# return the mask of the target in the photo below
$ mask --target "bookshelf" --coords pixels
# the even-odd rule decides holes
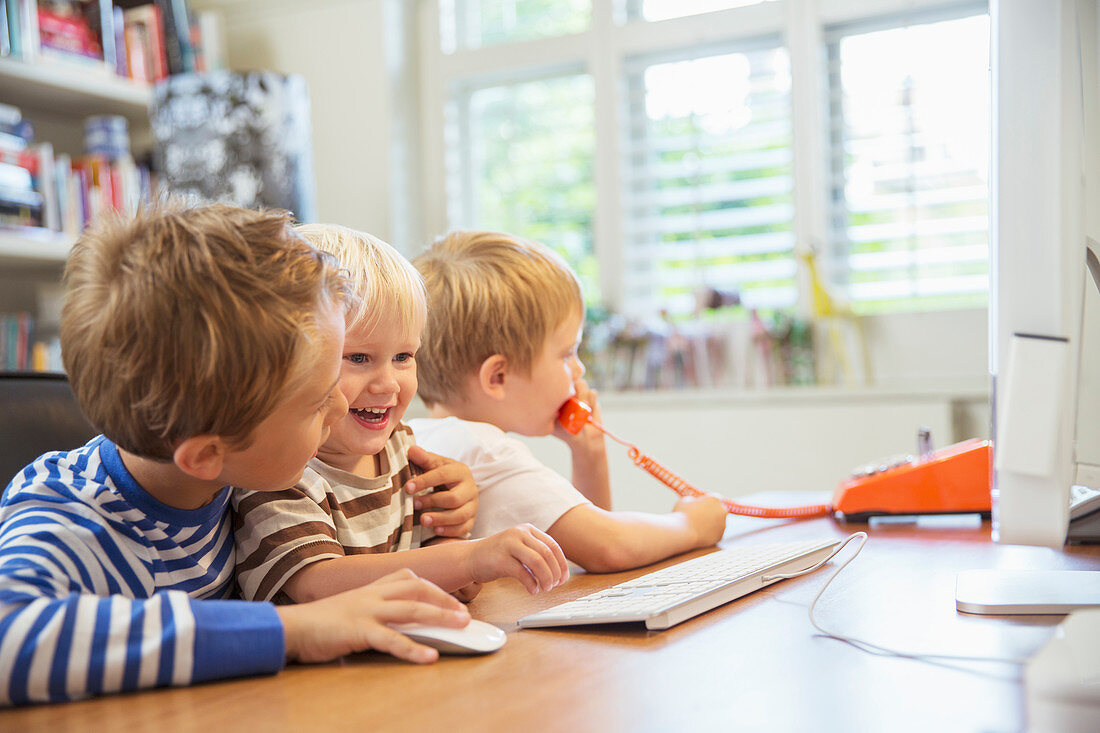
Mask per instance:
[[[0,0],[0,69],[0,318],[0,369],[24,369],[32,352],[57,354],[61,271],[74,241],[87,224],[110,210],[131,212],[157,190],[157,178],[146,161],[154,143],[149,110],[154,97],[152,84],[173,75],[224,68],[220,15],[210,10],[192,14],[188,0]],[[32,368],[60,368],[60,361],[32,359]]]
[[[0,56],[0,99],[23,110],[28,117],[45,120],[43,127],[71,127],[77,136],[86,116],[101,114],[118,114],[128,118],[135,138],[140,138],[148,126],[148,109],[151,99],[150,85],[114,75],[104,69],[88,68],[62,62],[42,60],[28,62]],[[56,263],[58,273],[72,243],[72,237],[44,230],[0,228],[0,265],[5,271],[30,268],[41,270],[44,264]],[[32,304],[23,304],[26,309],[33,311]]]
[[[59,152],[69,152],[75,156],[81,152],[84,119],[89,116],[111,114],[125,116],[129,122],[132,139],[136,142],[150,138],[148,110],[152,96],[150,85],[114,75],[105,68],[87,67],[50,59],[23,60],[0,56],[0,100],[21,110],[24,116],[34,122],[38,139],[52,141]],[[37,228],[0,228],[0,314],[31,312],[36,325],[35,339],[49,340],[56,333],[62,268],[74,239],[73,235]],[[55,368],[56,359],[50,359],[50,368]]]
[[[20,108],[26,116],[44,123],[39,125],[45,129],[70,127],[74,137],[78,136],[85,117],[100,114],[119,114],[128,119],[136,139],[142,137],[148,127],[148,110],[152,95],[149,84],[134,81],[109,73],[106,69],[88,68],[60,61],[38,60],[29,62],[0,56],[0,100]],[[0,266],[5,271],[31,269],[41,272],[43,265],[55,264],[58,275],[72,243],[72,236],[45,230],[0,228]],[[22,303],[23,308],[34,311],[32,303]],[[49,133],[40,136],[47,140]]]

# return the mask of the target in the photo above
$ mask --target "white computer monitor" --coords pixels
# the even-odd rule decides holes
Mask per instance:
[[[993,104],[991,243],[990,360],[994,446],[994,540],[1004,543],[1062,547],[1066,540],[1071,485],[1082,484],[1100,488],[1100,295],[1087,264],[1089,246],[1100,255],[1100,77],[1098,0],[994,0],[990,3]],[[1098,586],[1079,577],[1025,573],[1023,586],[1020,573],[1004,573],[1005,586],[997,586],[998,574],[990,570],[977,585],[991,600],[988,605],[964,603],[963,574],[956,594],[960,610],[997,613],[998,591],[1006,593],[1002,612],[1064,612],[1069,606],[1100,605]]]

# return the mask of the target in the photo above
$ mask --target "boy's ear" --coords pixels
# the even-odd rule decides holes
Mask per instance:
[[[503,355],[493,354],[485,359],[478,370],[477,379],[479,389],[488,396],[494,399],[502,399],[504,395],[505,381],[508,368],[508,361]]]
[[[224,461],[228,451],[225,442],[216,436],[206,435],[199,435],[184,440],[176,448],[173,454],[173,461],[181,471],[193,477],[207,481],[211,481],[217,478],[222,472]]]

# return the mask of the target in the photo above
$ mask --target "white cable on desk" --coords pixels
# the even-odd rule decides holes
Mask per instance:
[[[883,646],[854,637],[829,631],[820,625],[814,615],[816,605],[825,591],[836,577],[850,562],[856,558],[866,543],[868,535],[861,531],[848,536],[829,556],[810,568],[795,573],[777,574],[763,577],[762,581],[795,578],[817,570],[834,557],[853,540],[859,540],[859,544],[852,555],[841,563],[826,580],[813,599],[809,607],[809,619],[814,628],[826,636],[846,642],[863,651],[881,653],[899,657],[915,659],[1005,663],[1021,665],[1028,661],[1024,658],[1005,658],[919,653],[903,651]]]

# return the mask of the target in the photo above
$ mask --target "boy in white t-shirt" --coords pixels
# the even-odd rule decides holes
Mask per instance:
[[[577,355],[584,315],[582,290],[574,273],[560,257],[543,245],[501,233],[462,231],[449,234],[414,261],[427,285],[429,309],[419,356],[419,392],[432,418],[409,421],[421,447],[469,465],[479,488],[479,508],[472,536],[482,537],[519,522],[531,523],[554,538],[570,560],[589,571],[608,572],[646,565],[682,552],[716,543],[724,532],[726,511],[714,497],[680,500],[669,515],[610,511],[610,487],[604,436],[588,425],[575,437],[558,426],[556,418],[564,401],[575,395],[592,405],[599,419],[597,395],[581,379],[585,370]],[[537,460],[522,442],[508,432],[531,436],[552,434],[565,442],[572,453],[572,483]]]

